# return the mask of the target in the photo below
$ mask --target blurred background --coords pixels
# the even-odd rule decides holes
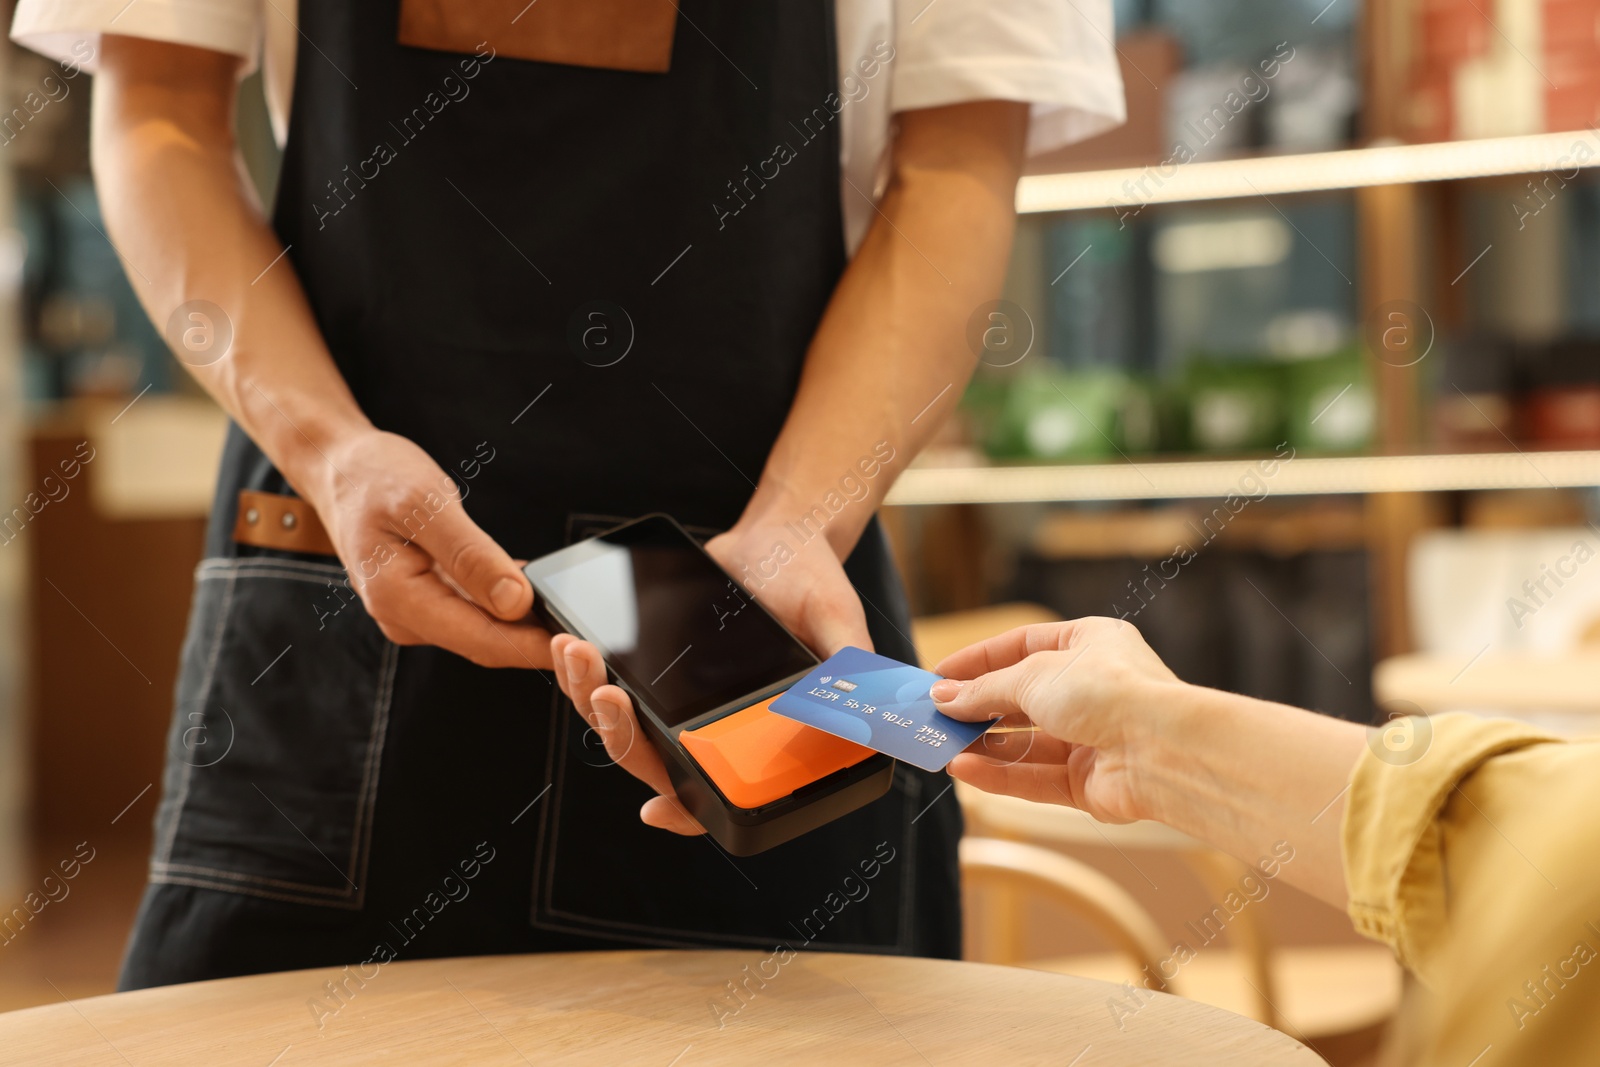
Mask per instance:
[[[917,635],[925,660],[1015,623],[1092,614],[1129,617],[1183,678],[1374,724],[1395,713],[1468,710],[1525,717],[1566,733],[1587,731],[1600,706],[1591,657],[1600,645],[1600,495],[1600,33],[1599,0],[1116,0],[1128,125],[1034,162],[1019,192],[1020,228],[1004,300],[975,310],[967,332],[980,369],[943,437],[897,485],[886,515],[919,619]],[[141,884],[179,645],[224,425],[220,412],[195,389],[137,305],[101,226],[86,157],[90,78],[6,45],[0,149],[0,887],[19,902],[42,870],[86,840],[96,853],[66,900],[0,931],[0,1009],[109,990]],[[1137,980],[1142,958],[1181,939],[1202,950],[1170,985],[1281,1026],[1339,1064],[1365,1061],[1401,991],[1386,950],[1359,943],[1343,917],[1281,885],[1215,917],[1244,869],[1158,827],[1104,828],[1064,813],[964,797],[972,827],[970,957]],[[270,203],[277,161],[258,81],[244,89],[239,132],[252,175]]]

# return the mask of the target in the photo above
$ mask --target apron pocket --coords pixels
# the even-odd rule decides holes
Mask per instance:
[[[259,556],[246,559],[208,559],[199,565],[188,632],[184,644],[150,879],[289,901],[360,909],[381,753],[397,656],[348,585],[342,566]]]

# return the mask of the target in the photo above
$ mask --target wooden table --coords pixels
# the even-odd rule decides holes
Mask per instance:
[[[765,952],[665,951],[560,954],[401,961],[359,969],[288,972],[153,989],[49,1005],[0,1015],[0,1063],[70,1065],[239,1065],[287,1067],[305,1064],[644,1064],[665,1067],[729,1064],[822,1063],[833,1065],[1044,1064],[1094,1066],[1143,1064],[1322,1064],[1316,1055],[1279,1031],[1205,1005],[1160,994],[1140,993],[1137,1010],[1113,1011],[1128,993],[1109,983],[988,965],[891,957],[814,953],[774,957]],[[329,998],[329,981],[345,984],[339,1000]]]
[[[1391,711],[1434,714],[1462,709],[1518,718],[1537,716],[1541,724],[1549,723],[1566,736],[1593,736],[1600,721],[1600,648],[1583,646],[1563,654],[1546,654],[1524,651],[1482,653],[1478,656],[1417,653],[1391,657],[1376,664],[1372,682],[1377,703]]]

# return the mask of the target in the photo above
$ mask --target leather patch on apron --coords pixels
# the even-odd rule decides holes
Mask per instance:
[[[526,60],[614,70],[660,73],[669,71],[677,13],[674,0],[534,0],[517,13],[516,1],[496,0],[400,0],[399,43],[407,46],[471,54],[486,42],[499,55]]]
[[[331,539],[316,513],[308,503],[296,497],[250,490],[240,490],[232,539],[237,543],[256,547],[332,556],[337,556]]]

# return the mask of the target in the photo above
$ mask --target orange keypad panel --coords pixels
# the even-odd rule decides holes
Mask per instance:
[[[873,750],[771,712],[773,697],[693,730],[680,733],[679,741],[728,799],[741,808],[752,809],[774,802],[841,769],[850,767],[873,755]]]

